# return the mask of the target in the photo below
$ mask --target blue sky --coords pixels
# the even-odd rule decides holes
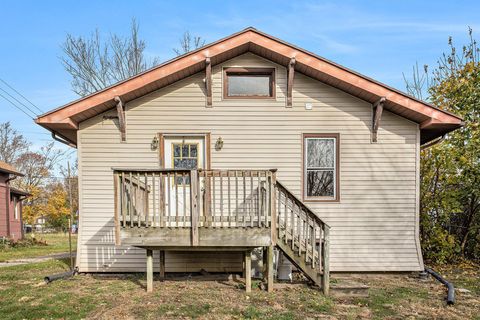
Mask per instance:
[[[178,40],[185,31],[202,36],[208,43],[243,29],[252,26],[404,91],[403,72],[409,74],[414,63],[433,65],[440,54],[447,50],[447,37],[452,36],[457,44],[465,43],[467,35],[467,26],[471,26],[476,36],[480,31],[480,1],[341,1],[173,1],[39,1],[3,0],[1,4],[0,35],[0,78],[7,82],[45,111],[55,108],[76,98],[70,87],[70,77],[64,70],[58,58],[63,55],[60,47],[67,33],[75,35],[87,35],[98,28],[105,37],[110,33],[128,34],[131,18],[135,17],[140,25],[140,34],[147,44],[146,55],[166,60],[174,56],[173,48],[178,46]],[[49,133],[34,124],[32,120],[0,98],[0,122],[9,121],[37,146],[50,140]]]

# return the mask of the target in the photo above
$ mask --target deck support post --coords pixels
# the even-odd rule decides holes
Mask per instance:
[[[147,249],[146,252],[146,259],[147,267],[146,265],[147,287],[147,292],[152,292],[153,290],[153,252],[151,249]]]
[[[326,295],[330,294],[329,293],[329,281],[330,283],[329,276],[330,276],[329,272],[329,226],[328,226],[324,224],[323,230],[324,236],[322,255],[323,264],[322,285],[323,294]]]
[[[245,283],[245,287],[246,293],[250,293],[252,288],[252,274],[251,269],[252,271],[251,262],[251,251],[245,251],[244,256],[244,269]]]
[[[163,280],[165,279],[165,252],[164,250],[160,250],[159,254],[160,266],[160,279]]]
[[[266,266],[264,266],[266,271],[267,288],[267,292],[273,292],[274,274],[274,262],[273,264],[274,258],[274,247],[275,246],[271,245],[267,247],[266,248],[266,256],[264,256],[264,262],[266,259]]]

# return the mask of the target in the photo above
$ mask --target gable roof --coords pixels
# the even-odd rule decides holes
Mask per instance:
[[[9,164],[3,161],[0,161],[0,172],[11,174],[19,176],[24,176],[24,174],[18,171],[16,168]]]
[[[210,58],[212,66],[218,64],[249,51],[283,66],[287,66],[293,56],[296,60],[295,71],[323,82],[373,104],[382,97],[386,98],[385,109],[420,124],[422,144],[441,136],[462,126],[462,119],[457,116],[358,73],[305,50],[283,41],[250,27],[232,35],[154,67],[144,72],[92,94],[72,102],[39,116],[34,122],[56,133],[70,141],[76,143],[76,133],[79,123],[112,108],[116,105],[114,97],[119,96],[123,101],[127,102],[159,89],[172,83],[204,70],[206,58]]]

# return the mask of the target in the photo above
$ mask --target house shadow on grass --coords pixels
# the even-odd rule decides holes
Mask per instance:
[[[223,285],[237,288],[240,286],[244,286],[244,279],[239,274],[231,273],[211,273],[207,274],[197,273],[167,273],[164,279],[160,279],[159,273],[154,274],[154,285],[165,281],[180,282],[216,282]],[[129,281],[131,282],[141,289],[146,290],[146,277],[145,273],[90,273],[90,275],[93,279],[100,280],[118,280]]]

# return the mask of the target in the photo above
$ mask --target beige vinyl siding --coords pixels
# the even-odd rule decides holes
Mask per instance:
[[[130,248],[115,248],[113,224],[113,186],[112,167],[157,168],[159,164],[159,153],[150,149],[150,144],[156,133],[211,133],[211,168],[262,169],[277,168],[279,180],[301,198],[302,180],[302,133],[340,133],[340,203],[310,202],[306,204],[331,226],[331,271],[406,271],[421,270],[423,266],[417,237],[418,233],[418,170],[419,130],[417,124],[385,111],[379,129],[377,143],[370,143],[372,105],[297,72],[293,92],[293,108],[286,108],[286,68],[251,54],[245,54],[213,68],[213,108],[207,108],[204,90],[204,74],[200,73],[126,104],[127,141],[122,143],[118,129],[113,120],[104,120],[101,115],[81,123],[78,135],[80,169],[81,217],[78,260],[81,271],[142,271],[145,267],[144,250]],[[276,98],[271,100],[222,100],[222,67],[276,67]],[[205,257],[197,253],[167,254],[167,272],[198,269],[203,260],[212,269],[241,270],[241,256],[237,253],[221,254]],[[220,136],[224,142],[223,150],[217,152],[213,145]],[[313,103],[313,110],[304,110],[306,102]],[[217,264],[210,263],[213,256],[218,260]]]

